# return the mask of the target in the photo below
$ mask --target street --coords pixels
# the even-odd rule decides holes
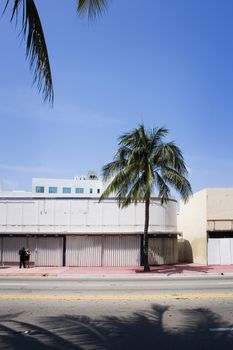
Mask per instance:
[[[14,278],[5,277],[0,279],[0,349],[127,349],[233,349],[233,278],[224,276],[201,278],[186,277],[178,278],[157,278],[141,275],[110,278],[52,278],[44,277],[26,278],[22,277]]]

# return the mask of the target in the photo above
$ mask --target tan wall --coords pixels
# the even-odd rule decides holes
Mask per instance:
[[[185,242],[184,246],[185,250],[185,260],[188,262],[192,262],[203,264],[207,264],[207,237],[206,232],[207,228],[206,213],[207,210],[206,205],[207,205],[206,198],[206,189],[196,193],[191,197],[187,203],[180,202],[180,207],[177,224],[178,224],[178,231],[182,233]]]
[[[207,189],[207,212],[208,230],[212,231],[219,230],[219,231],[224,230],[233,230],[233,188],[217,188],[215,189]]]

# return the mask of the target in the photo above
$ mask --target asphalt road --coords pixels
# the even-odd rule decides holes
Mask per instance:
[[[233,278],[223,276],[197,279],[193,278],[144,278],[83,279],[76,280],[69,278],[62,279],[56,278],[0,278],[0,349],[47,349],[51,350],[60,349],[157,349],[233,349]]]

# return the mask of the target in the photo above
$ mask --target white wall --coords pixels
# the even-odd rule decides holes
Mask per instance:
[[[116,201],[111,199],[106,200],[100,203],[97,199],[61,199],[49,198],[45,199],[39,198],[29,198],[23,197],[7,198],[0,195],[0,233],[125,233],[136,233],[143,232],[144,226],[144,203],[140,203],[136,205],[131,205],[125,209],[119,209]],[[153,200],[150,209],[150,223],[149,232],[176,232],[176,201],[169,201],[166,206],[161,206],[157,200]]]

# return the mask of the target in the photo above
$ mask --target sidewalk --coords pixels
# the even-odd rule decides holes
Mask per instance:
[[[19,269],[18,266],[0,266],[0,277],[38,276],[43,277],[71,277],[75,278],[106,277],[117,277],[129,275],[132,277],[141,276],[166,277],[177,277],[179,276],[190,277],[222,275],[233,275],[233,265],[209,265],[207,266],[195,264],[178,264],[174,265],[151,266],[151,272],[147,273],[143,273],[143,267],[32,267],[28,269]]]

